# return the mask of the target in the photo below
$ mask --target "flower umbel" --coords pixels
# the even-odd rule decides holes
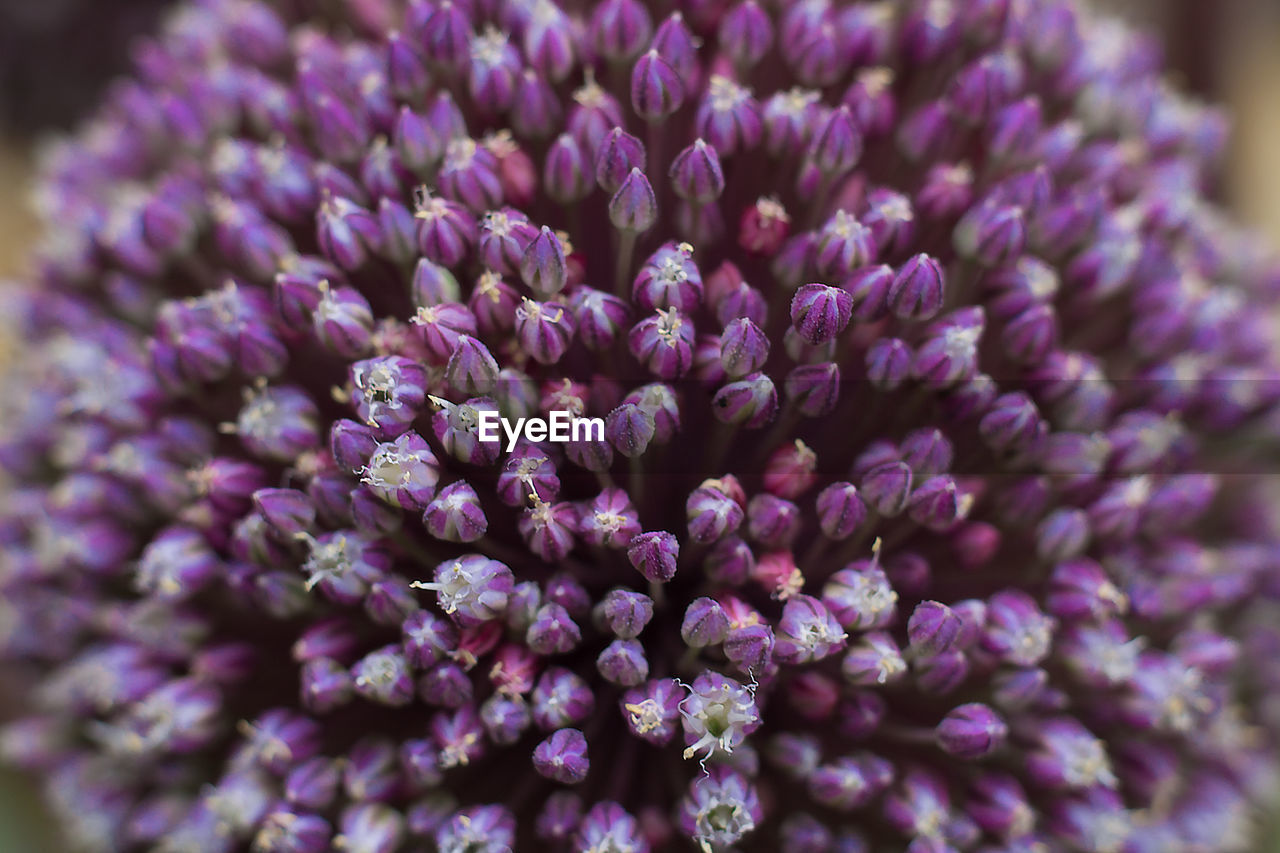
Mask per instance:
[[[1276,455],[1280,396],[1268,309],[1280,291],[1280,268],[1204,198],[1224,139],[1219,116],[1167,87],[1150,42],[1065,0],[687,1],[418,0],[329,3],[184,2],[82,134],[48,151],[39,198],[50,228],[34,287],[8,304],[24,343],[7,402],[0,460],[15,484],[2,504],[4,656],[32,685],[31,712],[0,738],[7,759],[42,774],[72,845],[91,851],[634,851],[1243,851],[1278,729],[1280,531],[1255,472]],[[551,416],[598,417],[604,431],[565,441],[483,441],[480,423]]]

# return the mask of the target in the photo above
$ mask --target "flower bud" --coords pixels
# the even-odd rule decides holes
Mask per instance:
[[[655,49],[651,49],[637,60],[632,71],[630,88],[632,105],[637,115],[644,120],[652,123],[662,121],[676,112],[683,103],[685,96],[685,84],[670,63]]]
[[[643,172],[638,168],[632,168],[619,186],[609,203],[609,218],[614,227],[626,233],[642,233],[653,226],[658,216],[657,202],[652,187]]]
[[[587,741],[580,730],[568,728],[558,730],[544,740],[534,749],[533,758],[534,767],[540,775],[562,784],[576,784],[585,780],[589,769],[589,761],[587,755]]]
[[[633,566],[652,583],[666,583],[675,575],[679,550],[679,543],[673,535],[664,531],[644,532],[633,538],[627,548],[627,556]]]
[[[719,644],[724,641],[729,629],[728,619],[719,603],[710,598],[704,597],[693,600],[686,610],[681,627],[681,638],[690,648],[702,648]]]

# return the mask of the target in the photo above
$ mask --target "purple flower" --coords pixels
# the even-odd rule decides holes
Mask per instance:
[[[1148,44],[1069,1],[694,3],[421,0],[319,4],[185,2],[83,134],[48,153],[39,195],[50,229],[31,288],[4,301],[21,339],[0,453],[11,486],[0,503],[6,660],[36,702],[0,739],[6,758],[44,777],[68,835],[105,849],[598,850],[960,851],[1213,849],[1248,839],[1277,728],[1277,529],[1256,472],[1275,456],[1280,372],[1266,320],[1278,269],[1203,196],[1222,145],[1218,118],[1164,86]],[[559,412],[589,429],[561,441]]]

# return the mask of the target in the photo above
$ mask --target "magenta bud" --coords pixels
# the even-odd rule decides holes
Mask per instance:
[[[886,304],[895,316],[904,319],[930,319],[941,309],[944,297],[945,281],[942,269],[937,260],[926,254],[918,254],[906,262],[897,272],[886,296]]]
[[[361,471],[379,444],[378,433],[374,428],[349,419],[342,419],[335,422],[330,431],[330,450],[338,465],[353,473]]]
[[[842,209],[837,211],[823,226],[819,233],[815,257],[816,268],[821,277],[840,279],[853,275],[855,271],[874,260],[879,251],[871,229],[846,211]]]
[[[433,65],[448,69],[457,70],[464,67],[470,54],[473,31],[469,13],[469,4],[456,3],[450,0],[437,4],[433,3],[415,4],[409,19],[412,33],[417,37],[425,55]]]
[[[637,60],[633,68],[631,78],[631,100],[633,108],[638,116],[648,122],[659,122],[674,114],[683,103],[685,96],[685,84],[676,70],[656,49],[651,49]]]
[[[719,345],[720,362],[727,374],[732,377],[738,378],[757,371],[763,367],[769,353],[769,342],[767,337],[757,324],[744,317],[740,317],[729,322],[720,338]]]
[[[789,549],[799,533],[802,517],[798,507],[792,502],[767,493],[761,493],[752,497],[747,508],[748,529],[752,539],[771,550],[782,550]]]
[[[522,279],[539,297],[548,298],[560,292],[565,286],[567,279],[567,271],[564,250],[558,237],[548,227],[543,226],[539,233],[529,245],[520,262],[520,271]]]
[[[433,196],[423,190],[415,193],[415,217],[419,222],[418,245],[425,258],[444,267],[456,266],[469,255],[477,239],[476,219],[461,205],[442,197]]]
[[[564,728],[556,731],[536,746],[533,753],[533,764],[538,773],[545,778],[567,785],[578,784],[586,779],[589,768],[589,762],[587,754],[587,741],[580,730],[568,728]]]
[[[411,292],[413,303],[419,309],[446,303],[458,303],[461,298],[461,289],[456,278],[448,269],[422,257],[417,263],[411,282]]]
[[[574,533],[577,523],[577,510],[569,503],[548,504],[535,502],[533,506],[525,510],[518,523],[518,527],[528,549],[548,563],[553,563],[564,559],[574,545]]]
[[[376,216],[347,198],[329,196],[322,202],[317,212],[317,240],[324,255],[343,270],[355,270],[362,266],[368,258],[369,254],[378,252],[382,248],[383,236]]]
[[[856,270],[844,285],[852,300],[852,315],[857,321],[872,322],[884,317],[888,309],[888,297],[895,278],[895,273],[891,267],[882,264]]]
[[[449,359],[445,374],[451,386],[464,394],[473,395],[481,395],[489,393],[496,383],[499,370],[496,360],[485,346],[478,340],[468,335],[459,335],[456,346]]]
[[[413,701],[414,685],[408,664],[399,646],[389,645],[368,654],[355,663],[351,670],[355,692],[368,701],[393,707],[401,707]]]
[[[755,373],[723,386],[718,390],[712,400],[713,411],[718,420],[726,423],[741,424],[750,429],[759,428],[771,422],[777,413],[778,405],[776,389],[771,379],[763,373]]]
[[[714,582],[731,586],[736,586],[745,583],[755,570],[756,562],[750,546],[738,536],[729,536],[717,542],[708,554],[704,568],[708,578]]]
[[[1008,735],[1008,728],[1005,722],[985,704],[971,703],[953,709],[938,725],[935,732],[938,746],[948,754],[964,760],[973,760],[985,757],[1003,745]]]
[[[488,212],[481,218],[478,239],[478,254],[485,267],[507,276],[519,271],[521,261],[530,244],[538,236],[539,230],[531,224],[522,212],[509,208]],[[454,298],[442,301],[459,301],[455,293]],[[446,275],[451,275],[446,271],[442,271]]]
[[[1001,343],[1006,354],[1019,363],[1033,365],[1041,363],[1057,343],[1058,333],[1057,317],[1051,305],[1032,305],[1008,320],[1001,334]]]
[[[746,0],[735,5],[722,19],[718,32],[718,41],[726,56],[737,66],[743,69],[751,68],[761,61],[772,46],[774,38],[774,29],[769,15],[753,0]]]
[[[647,6],[636,0],[607,0],[595,6],[590,20],[590,32],[592,43],[602,57],[612,63],[623,63],[633,61],[649,42],[653,31],[652,21]]]
[[[642,683],[648,678],[649,667],[642,644],[633,639],[616,639],[600,653],[597,659],[597,670],[610,683],[623,687],[634,687]]]
[[[533,70],[544,76],[553,83],[562,82],[576,64],[575,47],[577,36],[574,25],[560,8],[554,5],[544,9],[540,7],[537,13],[531,15],[525,26],[523,38],[523,52]]]
[[[998,452],[1015,452],[1027,450],[1046,432],[1047,427],[1033,401],[1023,392],[1013,392],[1001,396],[994,400],[989,410],[979,422],[979,432],[987,445]]]
[[[586,287],[577,287],[571,294],[570,305],[575,314],[578,339],[591,350],[598,351],[611,347],[622,329],[629,325],[631,317],[629,304],[616,296]]]
[[[373,316],[367,300],[355,289],[347,287],[334,288],[322,287],[322,296],[313,313],[313,326],[316,339],[327,349],[345,359],[359,358],[371,347]]]
[[[296,489],[261,489],[253,494],[253,504],[275,532],[285,539],[291,539],[298,534],[307,532],[315,525],[316,515],[316,507],[307,496]]]
[[[887,704],[878,692],[868,690],[855,690],[848,697],[841,701],[837,709],[838,724],[841,733],[853,740],[861,740],[867,738],[876,731],[884,720],[887,713]]]
[[[862,138],[850,109],[845,104],[835,109],[819,124],[810,147],[809,156],[812,162],[823,175],[829,178],[841,175],[853,169],[862,155]]]
[[[526,642],[531,650],[540,655],[564,654],[573,650],[581,641],[581,630],[563,606],[555,603],[546,603],[539,608],[532,623],[526,633]]]
[[[925,428],[913,431],[906,436],[899,445],[899,452],[903,460],[909,464],[917,477],[928,477],[943,473],[950,469],[954,453],[951,442],[937,428]]]
[[[695,132],[717,151],[720,156],[727,158],[738,152],[751,150],[759,145],[763,135],[763,119],[760,106],[749,90],[725,76],[713,73],[695,114]],[[781,211],[775,202],[775,211],[761,210],[754,206],[744,209],[744,215],[751,224],[769,230],[779,224],[772,214]],[[763,250],[770,238],[758,232],[754,237],[743,241],[745,248],[750,245],[749,251],[769,254]]]
[[[684,375],[693,364],[694,326],[679,310],[673,308],[666,310],[658,309],[654,314],[639,321],[627,335],[630,352],[653,373],[663,379],[674,379]]]
[[[749,320],[757,326],[762,327],[767,323],[768,304],[763,295],[759,290],[743,282],[738,282],[730,287],[727,293],[721,293],[718,297],[712,297],[708,286],[708,301],[714,303],[717,320],[726,328],[734,321],[740,319]]]
[[[581,796],[564,790],[549,794],[535,821],[535,833],[539,840],[555,845],[567,845],[576,832],[582,820],[583,806]]]
[[[484,535],[487,529],[487,520],[475,490],[465,481],[459,480],[443,488],[427,506],[423,515],[423,523],[429,533],[439,539],[452,542],[472,542]]]
[[[841,289],[817,283],[802,285],[797,291],[791,303],[791,316],[793,324],[801,336],[811,344],[817,345],[836,338],[847,326],[851,317],[853,303],[849,293]]]
[[[944,696],[952,693],[962,685],[970,674],[970,664],[964,653],[954,648],[938,655],[921,659],[915,662],[914,667],[916,682],[922,693],[931,696]]]
[[[722,489],[719,481],[709,480],[690,494],[685,506],[689,532],[693,541],[707,543],[716,541],[736,531],[745,517],[741,505]]]
[[[1090,544],[1091,532],[1087,513],[1082,509],[1064,508],[1055,509],[1041,521],[1037,528],[1036,546],[1037,554],[1041,559],[1051,563],[1069,560],[1082,554]]]
[[[784,389],[788,398],[801,414],[807,417],[820,417],[833,411],[839,399],[840,387],[840,371],[838,365],[832,361],[820,364],[802,365],[793,369],[784,380]]]
[[[643,532],[633,538],[627,548],[627,556],[633,567],[652,583],[665,583],[671,580],[676,573],[679,550],[679,543],[675,536],[665,531]]]
[[[610,200],[608,209],[610,221],[616,229],[629,233],[640,233],[652,227],[657,220],[658,212],[656,197],[648,179],[639,168],[632,168]]]
[[[702,648],[719,644],[724,641],[729,629],[728,618],[720,604],[712,598],[702,597],[696,599],[687,607],[680,630],[682,639],[691,648]]]
[[[585,153],[578,141],[568,134],[561,134],[552,144],[545,157],[543,177],[543,187],[552,200],[563,205],[572,205],[586,198],[593,191]]]
[[[1045,602],[1047,610],[1064,621],[1101,621],[1125,613],[1128,608],[1128,597],[1111,581],[1100,564],[1086,558],[1074,558],[1058,564],[1054,569],[1049,580],[1049,591]]]
[[[954,232],[954,244],[958,253],[987,267],[997,267],[1014,262],[1021,255],[1026,243],[1026,228],[1022,208],[990,200],[981,203],[971,208],[958,223]]]
[[[633,639],[639,635],[652,618],[654,613],[654,603],[650,597],[641,593],[623,589],[615,589],[607,593],[604,599],[596,609],[596,619],[620,639]]]
[[[922,526],[935,531],[945,531],[954,526],[966,513],[969,499],[958,490],[955,480],[948,475],[938,475],[918,484],[912,492],[909,502],[908,511],[911,519]]]
[[[445,141],[431,124],[427,118],[406,106],[401,109],[394,129],[393,146],[403,166],[418,175],[426,174],[437,165],[443,156]]]
[[[694,143],[681,151],[672,162],[669,173],[674,191],[678,197],[697,204],[708,204],[718,199],[726,185],[717,150],[701,139],[697,139]]]
[[[551,136],[563,124],[563,110],[559,97],[549,81],[532,69],[526,68],[517,81],[511,110],[508,114],[511,126],[519,137],[537,140],[541,140]],[[517,199],[508,191],[505,195],[514,203]]]
[[[646,162],[646,155],[644,147],[640,140],[616,126],[604,139],[597,156],[595,167],[595,174],[598,185],[608,193],[616,193],[633,169],[643,169]]]
[[[522,350],[541,364],[553,364],[559,361],[571,344],[575,330],[574,315],[558,302],[536,302],[525,297],[515,312],[515,336]]]
[[[949,650],[960,633],[962,621],[960,616],[950,608],[940,602],[926,601],[917,605],[908,621],[907,628],[911,651],[919,657],[932,657]]]
[[[333,759],[317,756],[299,764],[292,769],[285,778],[284,796],[291,804],[309,809],[324,809],[332,803],[337,794],[341,779],[339,763]]]
[[[475,317],[466,307],[455,303],[440,303],[419,308],[416,314],[411,321],[423,346],[436,364],[445,364],[456,348],[460,337],[464,335],[477,336],[477,327]]]
[[[417,257],[417,223],[412,213],[403,205],[396,201],[384,197],[379,201],[377,216],[383,238],[380,254],[395,264],[407,265]]]
[[[912,473],[910,468],[905,462],[887,462],[873,468],[863,475],[860,488],[860,494],[870,507],[885,516],[895,516],[906,507],[912,484]]]
[[[625,403],[610,412],[606,418],[605,429],[606,438],[617,451],[628,458],[636,458],[644,454],[655,434],[654,417],[634,403]]]
[[[743,672],[759,672],[771,663],[776,640],[773,630],[768,623],[736,624],[732,622],[723,642],[724,655]]]
[[[634,301],[644,308],[650,310],[674,308],[685,314],[693,313],[702,302],[705,288],[701,273],[692,260],[692,246],[668,241],[657,249],[644,263],[633,281],[632,294]]]
[[[839,540],[846,539],[864,523],[867,513],[867,509],[854,484],[846,482],[839,482],[825,488],[818,496],[816,506],[820,526],[824,534],[829,538]]]

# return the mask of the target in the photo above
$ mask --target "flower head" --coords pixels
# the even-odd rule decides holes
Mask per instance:
[[[72,839],[86,849],[321,851],[663,850],[1104,850],[1241,849],[1274,740],[1280,637],[1273,628],[1280,532],[1254,479],[1218,476],[1258,468],[1275,453],[1280,387],[1266,307],[1277,293],[1277,266],[1204,198],[1222,142],[1220,119],[1163,85],[1148,43],[1066,0],[694,3],[418,0],[311,4],[184,2],[85,132],[48,153],[39,199],[50,225],[34,289],[6,305],[23,339],[0,456],[15,485],[2,502],[4,656],[32,675],[33,710],[0,740],[8,759],[42,773]],[[556,411],[582,421],[565,442],[543,428]]]

